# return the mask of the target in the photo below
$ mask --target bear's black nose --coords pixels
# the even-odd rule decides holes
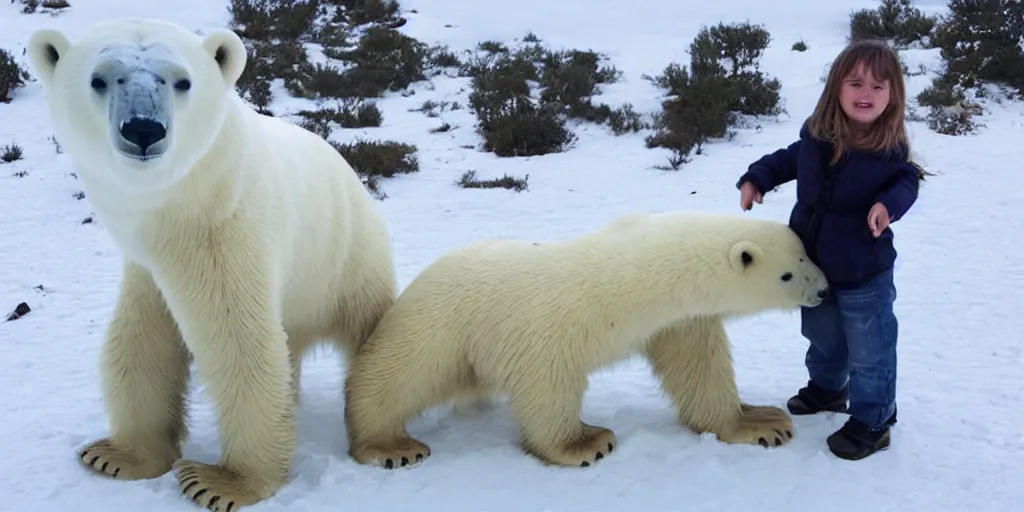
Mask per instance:
[[[829,288],[825,288],[820,290],[817,292],[817,297],[821,299],[822,299],[826,298],[829,294]]]
[[[137,117],[133,117],[128,122],[123,124],[120,130],[121,137],[139,147],[142,155],[146,154],[148,148],[165,138],[166,134],[166,129],[162,124],[151,119]]]

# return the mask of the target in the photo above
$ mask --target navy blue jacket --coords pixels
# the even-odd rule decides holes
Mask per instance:
[[[800,138],[791,145],[764,156],[750,165],[748,171],[738,180],[737,189],[748,180],[763,194],[791,180],[797,179],[797,200],[789,220],[789,226],[802,240],[810,257],[825,273],[832,286],[842,288],[859,286],[894,266],[896,255],[891,228],[887,228],[877,239],[872,234],[867,221],[869,211],[876,202],[884,203],[890,215],[890,223],[898,221],[910,208],[917,198],[919,183],[918,168],[909,161],[909,152],[904,144],[897,150],[881,152],[852,149],[834,166],[829,166],[834,151],[831,143],[812,137],[805,122],[800,131]]]

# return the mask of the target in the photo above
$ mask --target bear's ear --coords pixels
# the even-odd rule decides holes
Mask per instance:
[[[69,41],[63,33],[54,29],[41,29],[33,33],[28,43],[27,54],[35,75],[39,78],[44,87],[48,87],[51,82],[58,61],[65,56],[70,46]]]
[[[206,36],[203,41],[203,48],[216,62],[221,71],[224,81],[229,87],[233,87],[245,68],[247,57],[247,52],[239,36],[233,31],[229,29],[219,29]]]
[[[752,242],[748,241],[742,241],[733,245],[730,250],[729,257],[731,266],[739,273],[743,273],[749,268],[759,262],[763,255],[763,251],[759,246]]]

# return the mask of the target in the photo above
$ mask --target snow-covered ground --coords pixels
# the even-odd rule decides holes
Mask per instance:
[[[729,445],[681,429],[643,361],[633,360],[594,376],[584,404],[584,420],[614,429],[622,445],[608,458],[588,469],[545,468],[515,446],[515,428],[504,407],[464,419],[433,411],[411,424],[410,431],[433,447],[431,459],[413,470],[390,471],[357,465],[346,453],[341,386],[344,366],[332,355],[319,356],[304,367],[300,436],[291,483],[253,510],[591,511],[646,510],[889,510],[1012,511],[1024,500],[1024,342],[1021,315],[1024,263],[1016,251],[1024,241],[1024,189],[1019,184],[1024,158],[1024,108],[1019,104],[992,105],[977,136],[953,137],[933,133],[922,123],[910,123],[913,147],[923,163],[934,172],[909,215],[894,226],[898,246],[899,416],[891,449],[855,463],[837,459],[826,450],[825,437],[844,423],[846,415],[797,416],[794,441],[779,449]],[[382,101],[382,127],[334,131],[336,140],[387,138],[417,144],[421,172],[380,182],[389,197],[380,203],[392,229],[401,286],[443,252],[488,235],[554,240],[590,230],[628,211],[684,208],[738,213],[737,178],[756,157],[792,142],[818,96],[828,64],[845,42],[850,10],[878,5],[871,0],[760,2],[756,1],[606,0],[402,0],[408,23],[400,30],[427,43],[466,49],[485,39],[511,42],[532,30],[548,48],[571,47],[605,52],[624,74],[621,82],[605,87],[599,100],[616,106],[627,100],[644,113],[659,108],[660,92],[640,75],[658,75],[669,62],[689,63],[686,49],[702,25],[747,21],[764,24],[774,39],[761,60],[763,71],[780,79],[787,116],[761,122],[763,130],[741,130],[733,141],[714,143],[678,171],[654,170],[670,153],[644,148],[643,133],[614,137],[606,127],[585,124],[574,128],[580,139],[569,153],[506,160],[459,146],[478,143],[470,110],[445,112],[440,120],[410,111],[429,99],[466,101],[466,79],[436,78],[432,91],[420,82],[411,97],[394,96]],[[82,223],[91,213],[89,202],[73,197],[80,190],[66,155],[56,153],[39,83],[31,82],[0,108],[0,146],[17,142],[26,158],[0,166],[0,310],[27,302],[33,311],[17,321],[0,323],[0,439],[4,440],[0,485],[0,511],[190,510],[171,473],[152,481],[120,482],[89,475],[77,462],[76,450],[108,431],[96,372],[102,333],[112,311],[120,270],[118,253],[100,223]],[[738,382],[744,400],[781,406],[806,380],[798,315],[777,313],[730,323]],[[0,44],[27,65],[22,50],[32,30],[53,26],[76,36],[94,22],[121,14],[160,17],[206,31],[228,24],[227,1],[76,0],[61,16],[20,14],[20,6],[0,1]],[[212,410],[200,391],[185,456],[215,462],[220,452]],[[529,192],[460,189],[452,183],[471,168],[482,178],[529,174]],[[786,221],[795,194],[791,183],[746,214]],[[940,63],[937,49],[903,51],[912,69],[921,62],[934,71]],[[910,98],[929,84],[928,75],[908,78]],[[457,127],[446,134],[427,133],[443,120]],[[934,0],[914,4],[935,13],[946,3]],[[801,38],[810,46],[803,54],[789,50]]]

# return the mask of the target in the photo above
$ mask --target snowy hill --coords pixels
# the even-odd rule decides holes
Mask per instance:
[[[544,467],[518,450],[515,426],[504,407],[463,419],[436,409],[410,424],[410,431],[434,449],[429,462],[409,470],[388,471],[359,465],[347,456],[341,385],[344,365],[328,353],[305,365],[293,481],[253,511],[387,510],[458,511],[778,510],[1012,511],[1024,500],[1024,320],[1024,261],[1014,252],[1024,240],[1024,189],[1018,185],[1024,159],[1024,106],[1019,102],[988,102],[976,134],[945,136],[916,120],[909,123],[914,153],[932,173],[911,213],[895,225],[899,321],[899,417],[889,450],[855,463],[831,456],[824,440],[846,420],[845,414],[796,417],[793,442],[779,449],[729,445],[682,430],[644,362],[636,359],[593,376],[584,405],[583,420],[613,428],[621,444],[615,453],[593,467],[577,470]],[[429,45],[444,44],[457,53],[489,40],[512,45],[531,31],[548,47],[589,49],[604,54],[622,74],[618,82],[601,85],[595,99],[615,107],[629,101],[638,113],[659,111],[666,92],[642,77],[660,75],[669,63],[689,64],[688,47],[702,26],[748,22],[761,25],[772,35],[759,69],[781,81],[782,114],[738,127],[733,140],[714,140],[676,170],[662,170],[672,152],[644,146],[649,129],[616,136],[603,124],[569,122],[577,138],[571,150],[538,156],[506,158],[481,150],[473,113],[468,107],[431,117],[417,111],[426,100],[468,103],[469,77],[438,75],[380,99],[382,126],[334,129],[331,139],[340,143],[383,138],[416,145],[419,171],[379,180],[386,198],[379,202],[392,230],[401,287],[447,250],[490,235],[555,240],[592,230],[626,212],[686,208],[739,213],[736,179],[755,158],[791,143],[818,98],[829,63],[847,41],[851,11],[878,5],[866,0],[762,2],[755,1],[611,0],[402,0],[403,33]],[[25,301],[32,311],[15,321],[0,322],[0,436],[5,444],[0,480],[0,511],[191,510],[171,473],[150,481],[118,482],[88,474],[78,463],[76,450],[109,431],[99,386],[98,352],[114,303],[120,272],[119,254],[83,197],[66,154],[57,152],[39,84],[31,79],[0,106],[0,147],[18,145],[24,157],[0,165],[0,308],[6,312]],[[230,24],[226,0],[70,0],[70,8],[23,14],[21,3],[0,2],[0,45],[27,67],[23,49],[32,30],[54,26],[75,37],[97,21],[120,15],[159,17],[205,32]],[[796,313],[765,315],[729,324],[740,394],[748,402],[781,406],[806,380],[803,340]],[[214,414],[198,387],[185,456],[210,462],[220,455]],[[938,49],[902,49],[908,67],[927,71],[907,78],[910,103],[942,67]],[[789,183],[746,214],[786,221],[795,196]],[[530,175],[524,190],[462,188],[453,184],[472,169],[480,179]],[[274,83],[271,109],[278,115],[309,107],[310,101],[286,97],[283,85]],[[945,1],[913,2],[929,15],[945,12]],[[809,48],[801,53],[790,48],[801,39]],[[451,131],[430,132],[444,122]]]

